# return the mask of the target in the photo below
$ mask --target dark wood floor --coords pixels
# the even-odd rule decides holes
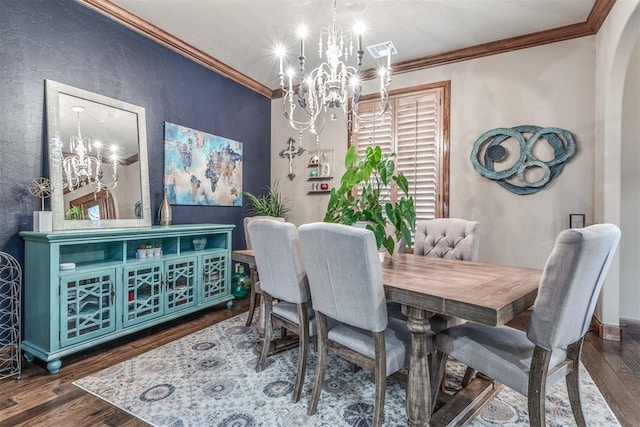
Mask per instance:
[[[162,325],[101,347],[88,353],[74,355],[64,359],[60,372],[55,375],[49,375],[43,363],[24,364],[21,380],[7,379],[0,381],[0,426],[145,426],[146,424],[72,385],[73,381],[199,330],[247,310],[248,300],[235,303],[232,309],[221,308],[208,310],[174,323]],[[582,360],[607,401],[623,426],[640,426],[640,401],[637,394],[640,389],[640,330],[628,328],[624,330],[622,342],[602,341],[589,332],[584,345]],[[520,328],[526,320],[521,319],[513,325]]]

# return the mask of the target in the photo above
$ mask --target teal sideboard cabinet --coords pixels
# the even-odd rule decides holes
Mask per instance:
[[[31,361],[36,357],[46,362],[49,372],[53,374],[59,371],[62,357],[209,306],[224,303],[231,307],[233,297],[230,290],[231,235],[234,225],[195,224],[160,227],[80,230],[44,233],[20,232],[25,243],[24,304],[24,338],[22,346],[26,360]],[[146,251],[144,259],[138,255],[138,247],[152,246],[157,249]],[[201,250],[194,249],[194,240],[200,244]]]

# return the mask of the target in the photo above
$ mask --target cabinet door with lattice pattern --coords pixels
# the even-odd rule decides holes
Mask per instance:
[[[228,259],[225,253],[205,255],[201,257],[202,293],[203,303],[207,303],[214,302],[222,299],[228,295],[230,291],[228,288],[230,282],[226,279],[228,270],[227,261]]]
[[[163,262],[157,262],[127,267],[123,268],[124,294],[125,300],[123,318],[123,323],[125,327],[137,324],[161,316],[164,312],[162,270],[163,272]]]
[[[115,270],[94,271],[61,277],[61,287],[60,291],[62,304],[61,309],[60,341],[62,347],[91,339],[115,331]]]
[[[191,258],[182,258],[178,260],[165,261],[166,309],[167,313],[184,309],[196,305],[195,278],[197,257]]]

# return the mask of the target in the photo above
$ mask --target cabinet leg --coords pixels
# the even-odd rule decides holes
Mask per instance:
[[[233,304],[233,300],[229,300],[226,305],[227,309],[228,309],[232,308]]]
[[[62,363],[60,359],[56,359],[51,361],[47,363],[47,368],[50,373],[50,374],[54,374],[58,373]]]
[[[34,356],[32,354],[25,351],[24,353],[24,357],[25,359],[28,363],[32,363],[34,360]]]

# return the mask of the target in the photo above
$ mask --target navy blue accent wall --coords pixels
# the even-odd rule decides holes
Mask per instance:
[[[44,162],[46,158],[46,133],[44,79],[50,79],[144,107],[146,111],[151,202],[152,213],[156,213],[162,198],[163,156],[163,122],[167,121],[244,142],[244,163],[243,190],[256,193],[270,183],[270,100],[158,44],[72,0],[30,0],[2,1],[0,5],[0,249],[23,261],[23,243],[17,232],[32,229],[32,210],[39,210],[39,200],[29,194],[27,187],[32,178],[48,175],[48,167]],[[234,248],[242,247],[244,239],[240,231],[244,211],[240,207],[173,206],[173,223],[224,223],[237,225],[233,240]]]

